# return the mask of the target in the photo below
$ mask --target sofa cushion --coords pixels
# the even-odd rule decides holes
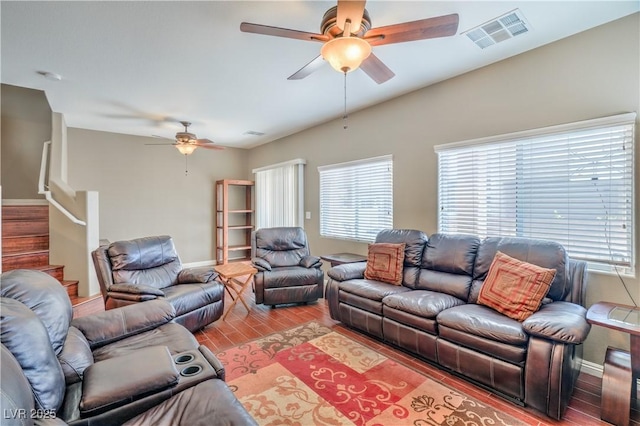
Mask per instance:
[[[383,298],[392,294],[412,291],[409,289],[401,286],[397,286],[373,280],[350,280],[339,283],[339,288],[341,292],[345,292],[378,302],[381,302]]]
[[[422,268],[455,274],[472,276],[474,264],[477,251],[480,244],[480,239],[476,236],[460,234],[439,234],[437,233],[430,236],[425,248],[421,264]]]
[[[175,261],[178,257],[173,241],[169,235],[138,238],[126,241],[118,241],[111,244],[108,249],[108,253],[113,271],[122,270],[136,270],[154,268]]]
[[[543,299],[548,292],[551,282],[555,275],[556,270],[544,268],[513,258],[498,251],[478,296],[478,303],[492,308],[501,313],[519,321],[523,321],[539,309]]]
[[[563,246],[553,241],[511,237],[492,237],[484,239],[478,251],[473,272],[474,280],[484,280],[498,250],[511,257],[546,268],[555,269],[556,273],[548,293],[548,297],[555,301],[563,300],[570,295],[573,287],[573,281],[569,274],[569,258]]]
[[[427,236],[422,231],[407,229],[387,229],[379,232],[376,237],[375,243],[405,243],[405,250],[404,265],[418,267],[420,266],[423,253],[427,240]]]
[[[253,247],[254,257],[263,258],[274,268],[288,266],[296,266],[300,264],[301,259],[310,254],[308,246],[306,232],[300,227],[276,227],[272,228],[263,228],[255,231],[254,248]]]
[[[273,268],[269,273],[259,272],[263,278],[263,285],[265,289],[276,288],[282,288],[295,287],[318,284],[318,270],[315,268],[305,268],[301,266],[292,266],[288,267]]]
[[[464,304],[464,301],[449,295],[437,292],[421,290],[414,290],[412,291],[394,294],[387,296],[382,300],[384,307],[386,307],[401,311],[425,318],[434,318],[442,311],[446,309]]]
[[[466,304],[443,310],[437,317],[437,321],[439,325],[448,327],[452,329],[458,330],[464,333],[481,337],[494,341],[516,346],[526,346],[528,341],[528,334],[525,332],[521,323],[485,306],[472,304]]]
[[[403,273],[405,243],[396,244],[392,243],[375,243],[369,245],[367,262],[364,274],[365,279],[372,280],[377,280],[388,283],[398,285],[402,285]]]

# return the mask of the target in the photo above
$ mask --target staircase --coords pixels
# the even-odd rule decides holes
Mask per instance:
[[[84,298],[78,297],[78,281],[64,280],[64,265],[49,265],[49,205],[11,205],[2,207],[2,271],[4,272],[16,269],[33,269],[42,271],[57,279],[65,288],[73,306],[74,318],[96,312],[104,310],[103,300],[101,295]]]

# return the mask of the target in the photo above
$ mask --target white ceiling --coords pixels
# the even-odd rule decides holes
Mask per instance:
[[[44,90],[54,111],[64,113],[67,126],[143,136],[159,135],[171,138],[180,128],[178,120],[193,121],[191,131],[224,146],[250,148],[342,116],[344,101],[344,78],[327,64],[322,69],[299,81],[290,81],[286,78],[318,55],[322,44],[239,32],[240,23],[244,21],[317,33],[324,12],[336,3],[332,1],[167,1],[1,2],[1,82],[7,84]],[[636,12],[640,9],[640,1],[369,1],[367,5],[373,28],[453,13],[461,16],[457,36],[374,47],[374,52],[397,76],[379,86],[360,70],[350,73],[347,80],[348,110],[355,111],[509,57]],[[517,8],[521,10],[532,31],[482,50],[460,33]],[[51,81],[40,75],[39,70],[62,75],[62,81]],[[248,131],[264,132],[264,136],[246,135]]]

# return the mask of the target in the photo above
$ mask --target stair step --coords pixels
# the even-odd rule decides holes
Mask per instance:
[[[34,235],[20,236],[6,237],[2,239],[2,251],[3,255],[26,252],[40,250],[49,250],[49,234],[43,234],[41,235]]]
[[[2,214],[3,222],[16,220],[21,221],[43,221],[48,222],[49,214],[49,207],[46,203],[42,205],[2,205]]]
[[[38,251],[33,251],[29,252],[8,254],[6,256],[3,252],[2,261],[3,270],[26,269],[32,269],[49,265],[49,250],[40,250]]]
[[[74,298],[73,297],[77,298],[78,292],[78,283],[80,283],[76,280],[64,280],[61,282],[66,291],[70,298]]]
[[[41,221],[34,221],[26,219],[22,220],[5,220],[3,215],[2,224],[2,238],[11,237],[22,236],[49,235],[49,226],[48,219]]]
[[[88,297],[82,298],[74,297],[70,298],[72,302],[73,308],[73,318],[76,318],[92,314],[98,313],[104,311],[104,302],[102,296],[99,294]]]
[[[58,281],[63,282],[64,280],[64,265],[44,265],[46,266],[33,267],[28,269],[38,270],[46,273],[57,279]],[[4,270],[4,264],[3,267]]]

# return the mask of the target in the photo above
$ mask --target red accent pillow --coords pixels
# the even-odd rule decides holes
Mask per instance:
[[[545,296],[548,292],[556,273],[556,269],[548,269],[516,259],[498,251],[489,269],[488,274],[481,288],[478,298],[478,303],[489,307],[509,317],[519,321],[523,321],[539,309]]]
[[[391,243],[375,243],[369,245],[368,252],[367,265],[364,274],[365,279],[376,280],[396,285],[401,285],[403,278],[403,268],[405,245],[404,243],[395,244]]]

